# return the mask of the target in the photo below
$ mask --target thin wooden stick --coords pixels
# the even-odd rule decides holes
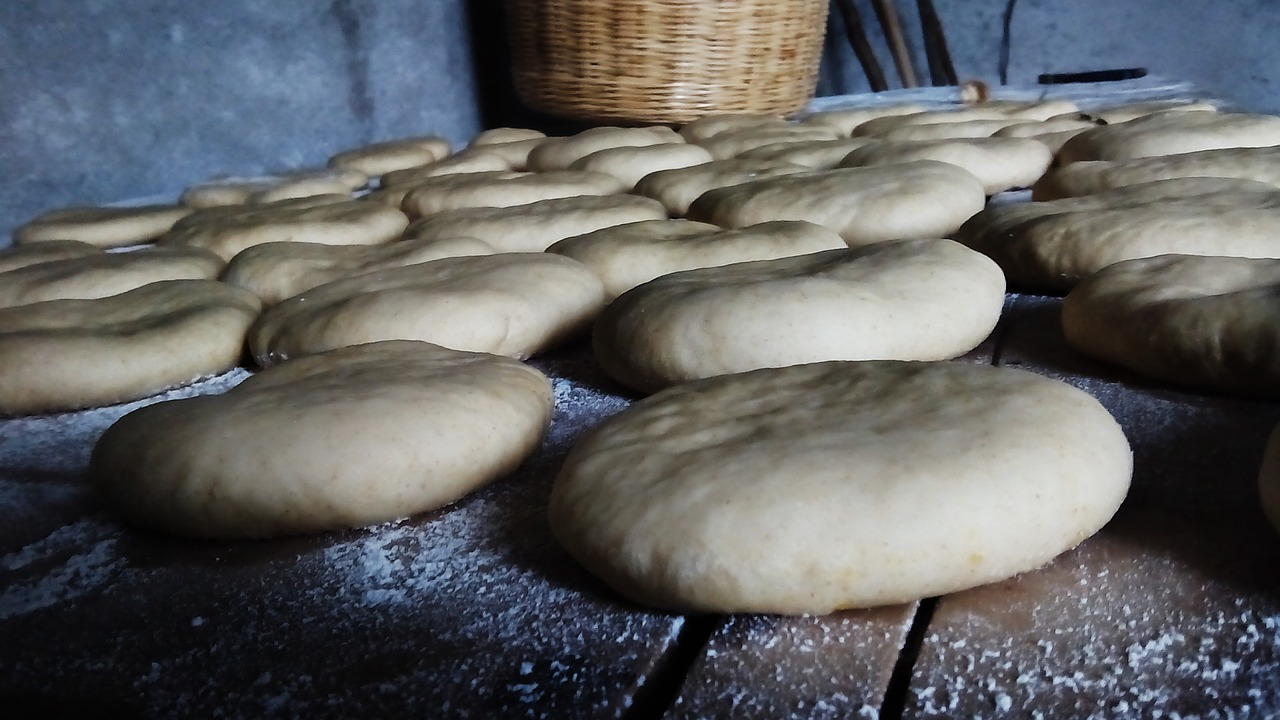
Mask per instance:
[[[863,69],[864,73],[873,92],[881,92],[888,89],[888,84],[882,69],[875,56],[867,36],[859,13],[851,0],[837,0],[837,7],[840,12],[847,37],[850,44]]]
[[[958,85],[958,78],[947,45],[944,28],[933,4],[932,0],[917,0],[917,4],[925,43],[925,50],[929,65],[932,83],[936,86]]]
[[[888,42],[895,65],[904,87],[911,88],[918,86],[914,69],[910,59],[896,9],[891,0],[873,0],[873,7]]]

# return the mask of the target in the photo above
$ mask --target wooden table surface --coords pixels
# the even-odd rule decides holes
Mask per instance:
[[[1068,381],[1097,396],[1123,425],[1135,450],[1134,487],[1118,515],[1101,533],[1044,568],[1002,583],[920,603],[819,617],[735,616],[686,617],[647,610],[618,597],[576,566],[550,537],[544,513],[550,484],[572,441],[601,417],[626,407],[632,397],[604,377],[583,345],[564,349],[534,363],[553,377],[558,411],[544,446],[517,473],[443,511],[367,529],[280,541],[223,543],[179,541],[122,527],[84,485],[84,467],[93,441],[117,416],[141,403],[74,414],[0,420],[0,699],[8,717],[82,716],[91,712],[143,717],[334,717],[367,716],[592,718],[1107,717],[1270,717],[1280,711],[1280,542],[1260,512],[1254,484],[1266,435],[1280,419],[1280,405],[1181,392],[1084,359],[1065,346],[1058,324],[1059,299],[1010,295],[1001,325],[986,344],[962,360],[1020,367]],[[221,391],[248,375],[240,370],[161,397]]]

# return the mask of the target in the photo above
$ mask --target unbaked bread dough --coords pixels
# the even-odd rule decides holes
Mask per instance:
[[[1108,106],[1088,110],[1086,114],[1110,124],[1116,124],[1121,123],[1160,112],[1217,111],[1216,107],[1212,102],[1203,100],[1194,101],[1160,101],[1142,102]]]
[[[1233,393],[1256,398],[1280,399],[1280,276],[1280,260],[1170,255],[1118,262],[1081,281],[1064,300],[1062,320],[1067,342],[1080,352],[1125,367],[1152,378],[1194,388]]]
[[[1170,253],[1248,257],[1280,257],[1280,195],[1274,187],[1252,181],[1217,178],[1183,178],[1131,186],[1092,195],[1047,202],[993,207],[974,217],[959,230],[955,239],[993,258],[1005,272],[1012,286],[1035,292],[1061,294],[1070,290],[1080,279],[1119,261]]]
[[[688,123],[680,128],[680,134],[688,143],[698,143],[724,133],[746,130],[787,128],[791,125],[779,116],[755,113],[720,113],[703,116]]]
[[[351,196],[352,192],[347,183],[340,179],[315,177],[315,178],[284,180],[270,187],[253,193],[248,196],[246,202],[259,204],[320,195],[342,195]]]
[[[1096,532],[1112,517],[1127,493],[1132,469],[1131,451],[1122,430],[1096,399],[1066,384],[1019,370],[964,363],[835,362],[763,370],[686,384],[641,401],[597,426],[573,448],[553,486],[549,508],[550,530],[571,555],[618,592],[638,602],[678,612],[823,614],[838,610],[908,602],[1001,580],[1044,564]]]
[[[1025,121],[1018,118],[1001,118],[999,119],[978,119],[961,122],[929,123],[913,124],[883,132],[875,136],[883,140],[904,141],[914,141],[971,138],[986,138],[1003,129]]]
[[[771,220],[803,220],[823,225],[839,233],[852,246],[904,238],[947,237],[984,206],[987,199],[981,182],[970,173],[952,164],[925,160],[886,166],[838,169],[765,179],[706,192],[689,206],[687,218],[729,227],[741,227]]]
[[[53,210],[42,214],[15,229],[12,237],[15,245],[24,245],[50,241],[75,240],[104,248],[121,247],[152,241],[170,229],[178,221],[191,213],[193,208],[180,205],[147,205],[128,207],[76,207]]]
[[[1032,200],[1049,200],[1091,194],[1115,188],[1167,179],[1191,177],[1217,177],[1253,180],[1280,187],[1280,147],[1228,148],[1117,161],[1080,161],[1051,170],[1033,188]]]
[[[1280,145],[1280,117],[1240,113],[1194,112],[1160,112],[1118,124],[1104,126],[1079,134],[1062,146],[1057,157],[1059,164],[1090,160],[1122,160],[1145,157],[1171,155],[1214,149]]]
[[[507,172],[513,169],[511,165],[503,156],[495,153],[469,149],[426,165],[389,172],[380,178],[379,186],[383,188],[415,184],[430,178],[484,172]]]
[[[6,272],[32,265],[51,261],[100,255],[104,253],[104,249],[79,241],[66,240],[41,242],[29,245],[23,245],[0,248],[0,272]]]
[[[483,179],[493,180],[521,178],[529,173],[512,170],[496,170],[461,173],[450,173],[443,175],[433,175],[412,180],[403,177],[393,178],[394,184],[382,187],[365,195],[363,199],[378,202],[396,209],[401,209],[407,196],[415,190],[422,188],[431,188],[435,191],[448,193],[455,187],[473,184]]]
[[[1271,435],[1263,458],[1259,474],[1259,489],[1262,508],[1272,527],[1280,534],[1280,425],[1278,425]]]
[[[66,411],[133,400],[205,376],[223,372],[236,365],[242,354],[246,331],[260,310],[257,299],[246,291],[211,280],[177,280],[152,283],[121,294],[93,300],[58,300],[0,310],[0,414],[15,415]]]
[[[696,379],[756,369],[833,360],[899,359],[932,360],[958,356],[977,346],[994,328],[1003,307],[1005,286],[1003,274],[992,261],[949,240],[929,239],[880,243],[872,246],[695,270],[663,276],[625,293],[606,308],[594,326],[593,341],[597,358],[609,376],[644,393]]]
[[[629,192],[639,180],[652,172],[689,167],[711,162],[713,158],[709,151],[697,145],[668,143],[641,147],[608,148],[583,157],[570,165],[571,170],[602,172],[618,178]]]
[[[329,283],[286,300],[265,311],[249,333],[249,348],[261,367],[341,347],[393,339],[420,340],[459,350],[485,352],[525,359],[584,330],[603,307],[603,287],[591,269],[566,257],[543,253],[504,253],[496,255],[448,258],[413,266],[387,269]]]
[[[528,153],[528,168],[539,171],[546,171],[567,169],[573,162],[594,152],[608,148],[621,147],[637,147],[665,143],[683,143],[685,139],[669,127],[661,126],[626,128],[605,126],[592,128],[572,136],[547,138],[542,141]]]
[[[205,248],[228,260],[249,247],[269,242],[305,242],[329,244],[378,244],[398,239],[410,221],[402,212],[379,203],[326,195],[285,200],[266,204],[220,207],[203,210],[185,218],[159,240],[161,245]]]
[[[851,136],[855,128],[867,121],[882,117],[886,117],[908,115],[925,111],[925,106],[913,102],[872,107],[862,107],[832,110],[814,113],[803,118],[800,122],[805,125],[817,125],[835,128],[842,136]]]
[[[815,125],[796,125],[788,127],[741,130],[721,133],[697,143],[705,148],[717,159],[731,159],[749,150],[769,145],[791,142],[801,142],[836,139],[840,137],[839,132],[832,128]]]
[[[380,176],[393,171],[427,164],[445,157],[451,153],[451,146],[448,140],[435,136],[404,138],[376,143],[339,153],[331,157],[328,163],[329,167],[358,171],[372,177]]]
[[[621,224],[666,218],[666,211],[658,201],[632,195],[605,195],[553,199],[505,208],[470,208],[443,212],[415,221],[405,232],[406,238],[439,239],[466,237],[482,240],[500,252],[541,252],[559,240]]]
[[[1080,132],[1104,125],[1106,123],[1082,113],[1074,113],[1038,121],[1029,121],[1007,126],[993,133],[992,137],[1039,137],[1044,135],[1070,131]]]
[[[788,221],[767,222],[736,230],[724,230],[714,225],[679,219],[641,222],[617,226],[560,241],[548,248],[548,252],[565,255],[586,264],[602,279],[608,301],[635,287],[658,277],[679,271],[758,260],[768,260],[847,247],[839,235],[826,228],[806,222]]]
[[[225,394],[164,402],[132,412],[113,425],[95,445],[88,472],[93,485],[115,511],[134,524],[171,534],[199,538],[264,538],[363,526],[442,507],[512,471],[535,449],[550,420],[553,394],[545,376],[521,363],[490,355],[458,352],[423,343],[392,341],[336,350],[262,371]]]
[[[717,188],[733,186],[755,180],[807,172],[809,168],[786,162],[774,161],[740,160],[719,160],[687,168],[659,171],[646,176],[637,183],[632,192],[659,201],[673,217],[683,217],[687,212],[690,204],[704,193]]]
[[[814,169],[830,169],[835,167],[852,151],[880,141],[870,138],[837,138],[839,139],[776,143],[757,147],[739,154],[738,159],[771,163],[782,162],[800,165]]]
[[[949,163],[965,169],[979,179],[987,196],[1013,189],[1029,187],[1045,173],[1054,158],[1045,145],[1033,139],[1008,137],[985,137],[981,138],[910,141],[882,141],[852,151],[839,163],[839,167],[861,167],[896,164],[918,160],[933,160]]]
[[[300,242],[269,243],[253,247],[239,254],[227,265],[221,281],[253,292],[265,306],[272,306],[283,300],[320,285],[345,277],[351,277],[389,268],[419,264],[448,257],[493,254],[495,248],[482,241],[464,236],[432,240],[416,239],[376,246],[329,245]]]
[[[474,143],[469,147],[474,151],[482,151],[488,155],[495,155],[502,158],[513,170],[522,171],[529,170],[528,157],[533,150],[547,139],[544,135],[515,140],[486,142],[479,144]]]
[[[75,299],[89,300],[123,293],[153,282],[172,280],[216,279],[226,263],[212,252],[196,248],[158,247],[123,253],[105,253],[54,260],[0,273],[0,308],[11,307],[52,300]]]
[[[369,184],[369,175],[352,169],[329,168],[287,171],[281,173],[252,178],[230,177],[218,178],[189,187],[182,194],[180,202],[194,208],[205,208],[244,204],[248,202],[271,202],[278,200],[322,194],[348,194]]]
[[[467,147],[476,147],[514,142],[519,142],[531,140],[544,140],[547,136],[543,132],[527,128],[505,127],[500,127],[484,131],[475,136]]]
[[[454,183],[416,187],[406,195],[400,208],[412,217],[423,217],[450,210],[478,207],[510,207],[549,199],[595,195],[608,195],[622,193],[628,189],[622,181],[612,175],[596,172],[561,170],[527,174],[512,178],[491,178],[483,174],[473,174],[448,176]]]
[[[879,136],[911,125],[932,125],[981,121],[995,121],[1014,120],[1018,121],[1041,120],[1078,110],[1073,102],[1062,100],[1052,100],[1040,102],[1007,102],[995,101],[957,108],[928,110],[922,112],[890,115],[869,119],[853,128],[851,134],[855,136]]]

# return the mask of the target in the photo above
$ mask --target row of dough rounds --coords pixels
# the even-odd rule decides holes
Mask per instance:
[[[183,206],[55,211],[20,228],[0,268],[30,278],[0,314],[0,408],[10,414],[69,409],[133,398],[235,365],[245,344],[264,370],[223,396],[162,403],[129,414],[103,436],[92,457],[93,480],[121,513],[138,524],[196,537],[264,537],[362,525],[439,507],[508,472],[534,449],[551,416],[547,378],[519,361],[591,328],[598,357],[611,376],[651,396],[594,429],[567,460],[551,500],[552,530],[578,559],[625,595],[663,607],[717,611],[819,612],[905,600],[961,589],[1036,567],[1099,529],[1117,508],[1129,485],[1130,455],[1122,432],[1093,398],[1062,384],[1014,370],[936,361],[972,350],[994,327],[1004,298],[1004,272],[983,254],[946,239],[983,210],[986,194],[1038,182],[1064,136],[1111,130],[1059,103],[989,103],[946,113],[902,106],[821,114],[796,124],[759,116],[713,116],[681,128],[599,128],[561,139],[515,128],[486,132],[456,155],[439,138],[414,138],[338,154],[326,170],[202,185],[186,191]],[[167,257],[202,268],[139,281],[133,290],[100,279]],[[1219,116],[1193,106],[1114,109],[1113,124],[1146,114]],[[153,240],[156,246],[119,255],[101,249]],[[351,189],[376,174],[379,187],[356,200]],[[920,496],[946,498],[922,514]],[[1027,467],[1054,468],[1028,480]]]

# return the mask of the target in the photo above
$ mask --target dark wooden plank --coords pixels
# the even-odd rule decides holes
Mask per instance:
[[[0,421],[0,493],[8,523],[0,541],[0,696],[8,717],[36,715],[216,716],[618,717],[674,642],[684,618],[645,610],[621,600],[577,567],[552,540],[544,515],[550,484],[571,441],[599,418],[627,405],[579,349],[540,364],[556,375],[557,416],[543,447],[517,473],[443,511],[362,530],[258,543],[200,543],[179,541],[125,529],[99,507],[83,483],[83,468],[93,440],[123,409]]]
[[[1257,500],[1256,475],[1267,435],[1280,417],[1280,406],[1172,389],[1078,356],[1063,341],[1058,317],[1061,300],[1023,296],[1013,307],[1000,353],[1001,363],[1063,379],[1092,393],[1118,418],[1136,452],[1132,491],[1114,520],[1099,534],[1046,567],[1005,582],[940,599],[924,640],[906,699],[906,717],[1162,717],[1271,717],[1280,711],[1280,542],[1264,520]]]

